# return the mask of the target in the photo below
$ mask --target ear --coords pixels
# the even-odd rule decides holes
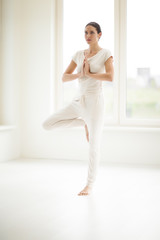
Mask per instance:
[[[99,40],[102,35],[102,32],[101,32],[97,35],[99,35]]]

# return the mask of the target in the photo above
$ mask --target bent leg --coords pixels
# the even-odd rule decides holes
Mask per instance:
[[[58,111],[50,116],[45,122],[44,120],[43,127],[45,130],[49,130],[60,127],[65,128],[72,127],[85,126],[85,124],[84,120],[80,118],[80,114],[77,110],[76,102],[70,102],[72,103],[63,108]]]

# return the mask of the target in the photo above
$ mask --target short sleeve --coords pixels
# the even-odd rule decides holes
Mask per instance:
[[[106,49],[104,56],[104,61],[105,63],[108,59],[108,58],[112,56],[113,58],[113,56],[110,50],[108,49]]]
[[[78,52],[77,52],[72,56],[72,60],[77,64],[77,62]]]

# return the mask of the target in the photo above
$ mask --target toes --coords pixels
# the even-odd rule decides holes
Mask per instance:
[[[91,191],[91,188],[88,186],[86,186],[81,192],[80,191],[78,195],[80,196],[83,195],[89,195]]]
[[[88,192],[82,191],[77,195],[88,195]]]

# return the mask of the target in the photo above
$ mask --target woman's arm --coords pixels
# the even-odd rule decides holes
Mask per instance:
[[[72,60],[71,62],[64,73],[62,77],[62,81],[65,82],[74,80],[80,77],[81,73],[73,74],[73,73],[77,66],[77,64]]]
[[[113,57],[111,57],[113,56],[109,57],[105,63],[105,69],[106,73],[91,73],[90,71],[89,64],[87,60],[86,58],[85,60],[85,75],[89,77],[91,77],[98,80],[107,81],[111,81],[109,82],[113,81],[114,73],[113,61]]]

